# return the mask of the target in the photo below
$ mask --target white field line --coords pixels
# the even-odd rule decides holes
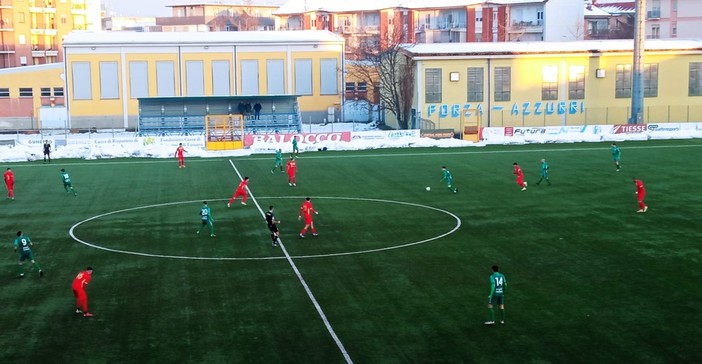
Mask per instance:
[[[307,283],[283,244],[282,239],[279,239],[279,244],[287,260],[291,266],[299,280],[316,309],[324,324],[341,352],[347,363],[351,364],[353,361],[335,332],[317,300],[313,294]],[[254,203],[262,216],[265,220],[265,214],[258,203],[250,189],[249,188],[248,192],[251,199]],[[243,178],[239,171],[230,158],[229,162],[241,181]]]

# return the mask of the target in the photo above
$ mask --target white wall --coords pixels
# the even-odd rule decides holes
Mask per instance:
[[[583,40],[587,29],[584,19],[584,7],[583,2],[570,0],[550,0],[544,3],[544,41],[562,41]]]

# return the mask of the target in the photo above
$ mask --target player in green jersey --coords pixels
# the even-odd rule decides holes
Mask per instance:
[[[447,183],[448,187],[452,192],[457,193],[458,189],[453,187],[453,183],[452,176],[451,172],[445,167],[447,166],[442,166],[442,170],[443,174],[442,178],[440,182],[445,180]]]
[[[22,230],[17,232],[17,237],[14,241],[14,251],[19,253],[19,265],[18,278],[24,277],[24,263],[27,259],[32,263],[33,267],[38,270],[40,277],[43,277],[44,273],[34,258],[33,253],[31,249],[32,243],[30,238],[22,234]]]
[[[275,160],[275,164],[273,168],[271,170],[272,175],[277,167],[281,171],[279,172],[283,172],[283,165],[282,148],[281,150],[280,148],[276,150]]]
[[[541,176],[540,180],[535,184],[538,185],[545,179],[550,187],[551,183],[549,177],[549,166],[545,159],[541,159]]]
[[[616,171],[620,171],[621,165],[620,167],[621,149],[615,144],[617,143],[612,143],[611,146],[612,159],[616,167]]]
[[[77,197],[77,193],[74,189],[72,185],[71,179],[69,175],[65,170],[66,169],[61,169],[60,173],[61,177],[66,193],[70,193],[71,192]]]
[[[214,222],[211,211],[210,207],[207,205],[207,201],[203,201],[203,205],[200,209],[200,215],[202,223],[201,227],[197,230],[197,234],[199,234],[203,227],[208,226],[210,233],[210,237],[216,237],[213,223]]]
[[[507,285],[506,279],[504,275],[500,273],[497,264],[492,266],[493,273],[490,277],[491,289],[488,299],[488,305],[490,320],[485,322],[486,325],[495,325],[495,314],[493,308],[493,304],[499,305],[501,317],[500,323],[504,324],[505,317],[504,298],[504,290]]]
[[[292,152],[295,157],[297,157],[299,153],[298,143],[297,136],[293,136],[292,141]]]

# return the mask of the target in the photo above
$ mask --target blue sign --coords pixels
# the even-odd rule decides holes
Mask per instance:
[[[510,115],[515,116],[522,115],[526,116],[531,115],[550,115],[581,114],[585,112],[585,101],[568,101],[546,102],[538,101],[532,102],[514,103],[510,110]],[[446,117],[456,118],[460,117],[460,113],[463,112],[465,116],[471,116],[473,110],[483,115],[483,106],[481,103],[475,104],[468,103],[464,104],[439,104],[427,104],[427,118],[438,112],[440,118],[448,118]],[[493,106],[492,111],[501,111],[506,108],[503,106]]]

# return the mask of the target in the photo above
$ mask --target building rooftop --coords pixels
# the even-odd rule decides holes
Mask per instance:
[[[608,17],[612,15],[610,13],[605,11],[594,5],[587,5],[586,3],[584,13],[584,17]]]
[[[278,7],[286,3],[286,0],[175,0],[169,2],[164,6],[168,7],[189,6],[207,5],[210,6],[240,6],[263,7]]]
[[[362,11],[374,11],[393,8],[422,9],[459,8],[471,5],[487,4],[508,5],[535,3],[542,3],[546,0],[435,0],[431,1],[423,0],[358,0],[350,1],[328,0],[289,0],[273,13],[278,15],[299,14],[314,11],[321,11],[335,13],[353,12]]]
[[[635,1],[627,0],[603,0],[601,1],[595,1],[594,4],[595,5],[602,10],[610,14],[635,14]]]
[[[303,31],[287,31],[283,32],[265,31],[210,32],[73,32],[65,36],[63,40],[63,47],[102,45],[121,45],[125,44],[136,45],[171,44],[178,45],[201,44],[282,44],[295,43],[299,44],[322,43],[335,43],[344,42],[344,38],[328,31],[316,30],[305,30]]]
[[[562,54],[583,53],[633,52],[633,40],[594,40],[563,42],[537,42],[465,43],[425,43],[413,45],[402,45],[404,51],[415,57],[434,57],[455,58],[491,55],[495,56],[525,54],[551,54],[558,53]],[[682,51],[686,50],[702,52],[702,40],[696,39],[687,40],[683,39],[673,40],[645,40],[645,51],[664,51],[671,50]]]

